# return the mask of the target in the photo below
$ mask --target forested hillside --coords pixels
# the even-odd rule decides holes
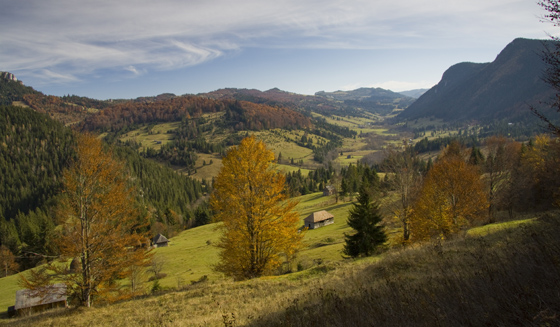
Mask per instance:
[[[225,112],[227,119],[224,127],[232,127],[238,130],[248,129],[257,130],[265,128],[301,128],[310,126],[310,120],[299,113],[283,108],[257,104],[243,101],[237,101],[215,100],[197,96],[183,96],[157,101],[129,101],[113,106],[87,118],[82,125],[82,129],[89,130],[110,131],[114,132],[135,125],[147,123],[167,122],[180,121],[184,119],[199,118],[203,114],[210,113]]]
[[[10,73],[6,72],[0,72],[0,105],[11,105],[15,101],[22,101],[24,95],[29,94],[40,94],[32,88],[24,85],[21,81],[16,81],[14,76]]]
[[[13,106],[0,106],[0,245],[6,246],[15,254],[20,256],[22,267],[32,266],[43,257],[37,257],[33,253],[48,255],[56,253],[57,249],[51,244],[50,233],[59,222],[56,208],[60,198],[62,182],[62,172],[74,160],[74,133],[61,123],[31,109]],[[127,147],[114,148],[117,157],[124,161],[132,178],[130,181],[136,186],[138,205],[144,215],[150,218],[150,228],[155,232],[164,232],[169,235],[188,227],[208,223],[208,209],[195,210],[203,194],[208,191],[206,184],[178,174],[169,168],[143,158],[136,152]]]
[[[303,95],[283,91],[276,88],[265,91],[261,91],[253,89],[239,89],[227,88],[199,95],[217,99],[233,99],[265,104],[273,106],[281,106],[300,111],[309,112],[315,112],[327,115],[335,114],[340,115],[350,114],[356,116],[361,116],[363,111],[379,114],[387,114],[391,112],[395,109],[404,109],[414,101],[414,99],[391,91],[378,88],[361,88],[353,91],[317,92],[313,95]]]
[[[360,88],[352,91],[316,92],[314,96],[341,101],[345,104],[343,105],[361,108],[370,112],[385,115],[389,114],[396,109],[404,109],[414,102],[415,99],[401,94],[379,88]]]

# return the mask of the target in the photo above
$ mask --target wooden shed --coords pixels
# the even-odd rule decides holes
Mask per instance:
[[[323,189],[323,196],[327,196],[334,195],[336,192],[336,188],[330,184]]]
[[[152,240],[152,244],[154,248],[163,247],[169,246],[168,245],[169,241],[166,237],[161,234],[157,234]]]
[[[305,228],[306,227],[310,229],[314,229],[328,225],[333,224],[334,222],[334,216],[323,209],[322,211],[315,212],[310,215],[304,219]]]
[[[9,315],[19,315],[42,311],[54,308],[67,307],[67,288],[65,284],[60,283],[47,286],[43,288],[36,290],[23,289],[16,292],[16,301],[14,306],[9,308],[8,311]]]

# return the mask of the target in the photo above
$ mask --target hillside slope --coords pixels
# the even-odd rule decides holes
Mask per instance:
[[[457,64],[451,67],[444,73],[440,82],[428,91],[412,104],[396,118],[402,121],[426,117],[433,117],[452,122],[463,121],[470,121],[509,120],[513,122],[523,120],[530,116],[529,106],[546,107],[539,102],[546,102],[553,96],[554,92],[542,79],[542,74],[545,67],[540,55],[545,48],[542,40],[516,39],[504,48],[494,61],[490,63],[472,63],[466,62]]]

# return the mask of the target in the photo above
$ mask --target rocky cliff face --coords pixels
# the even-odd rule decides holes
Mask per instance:
[[[7,72],[0,72],[0,78],[10,81],[19,82],[17,83],[24,84],[16,78],[14,74]]]

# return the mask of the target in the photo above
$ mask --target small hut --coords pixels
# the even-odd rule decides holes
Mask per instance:
[[[152,240],[152,244],[154,248],[163,247],[169,246],[168,245],[169,241],[166,237],[161,234],[157,234]]]
[[[10,316],[15,315],[20,315],[29,313],[38,312],[54,308],[67,307],[67,288],[65,284],[60,283],[58,284],[53,284],[37,290],[24,289],[16,291],[16,301],[14,306],[9,308],[8,312]]]
[[[323,209],[322,211],[315,212],[310,215],[304,219],[305,227],[307,227],[310,229],[314,229],[328,225],[335,223],[334,222],[334,216]]]
[[[330,184],[323,189],[323,196],[327,196],[334,195],[336,192],[336,188]]]

